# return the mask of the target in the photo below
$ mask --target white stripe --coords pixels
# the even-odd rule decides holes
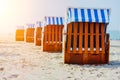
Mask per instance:
[[[48,18],[50,17],[46,17],[47,21],[45,24],[46,25],[48,25],[49,21]]]
[[[84,9],[85,21],[86,22],[88,22],[89,21],[87,9]]]
[[[60,17],[58,17],[58,24],[56,25],[61,25]]]
[[[57,24],[57,17],[54,18],[55,24],[56,26]]]
[[[68,22],[69,24],[70,20],[67,20],[71,18],[70,15],[70,11],[67,11],[69,12],[65,15],[66,21],[67,22]]]
[[[107,10],[108,9],[104,10],[105,20],[108,24],[109,20],[108,22],[108,16],[110,15],[107,14]]]
[[[98,15],[99,22],[103,22],[102,21],[101,9],[99,9],[98,11],[97,9]]]
[[[72,17],[70,21],[73,21],[71,22],[75,21],[75,15],[74,17],[75,13],[74,15],[74,9],[71,9],[71,14],[69,14],[73,16]]]
[[[82,21],[81,13],[81,9],[78,9],[78,21]]]
[[[91,9],[91,14],[92,22],[95,22],[95,16],[94,11],[95,10]]]

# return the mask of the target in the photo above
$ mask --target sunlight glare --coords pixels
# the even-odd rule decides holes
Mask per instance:
[[[0,0],[0,13],[4,13],[6,6],[6,0]]]

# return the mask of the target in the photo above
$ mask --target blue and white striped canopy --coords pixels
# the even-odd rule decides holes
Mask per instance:
[[[16,28],[20,30],[25,28],[23,27],[25,26],[17,26]]]
[[[49,25],[64,25],[64,18],[62,17],[45,17],[44,20],[44,26]]]
[[[34,28],[35,26],[35,24],[26,24],[26,28]]]
[[[84,8],[86,9],[82,8],[68,8],[67,13],[67,23],[74,22],[90,22],[105,23],[109,23],[110,9],[91,9],[87,8],[89,9]]]
[[[42,22],[41,21],[37,21],[36,23],[36,27],[42,27]]]

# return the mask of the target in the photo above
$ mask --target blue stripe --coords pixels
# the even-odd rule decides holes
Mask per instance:
[[[102,22],[106,22],[105,18],[105,14],[103,9],[101,9],[101,12]]]
[[[39,22],[39,26],[41,27],[41,22]]]
[[[53,16],[52,19],[54,25],[55,23],[55,21]]]
[[[46,15],[45,17],[44,26],[48,25],[46,24],[47,20],[47,19]]]
[[[61,16],[60,19],[61,24],[59,25],[63,25],[63,21]]]
[[[70,17],[68,18],[72,18],[72,12],[70,7],[69,10],[70,14],[68,16]]]
[[[74,10],[75,22],[78,22],[78,9],[76,7]]]
[[[108,20],[109,22],[109,13],[110,15],[109,9],[107,9]]]
[[[95,21],[95,22],[99,22],[98,14],[97,9],[94,9]]]
[[[37,23],[37,27],[41,26],[41,22],[38,21]]]
[[[59,23],[58,17],[57,16],[56,21],[58,25]]]
[[[109,9],[107,9],[107,14],[109,17]]]
[[[89,22],[92,22],[91,10],[89,9],[87,9]]]
[[[85,16],[84,9],[81,9],[81,14],[82,22],[85,22]]]
[[[50,17],[48,17],[48,24],[51,24]]]

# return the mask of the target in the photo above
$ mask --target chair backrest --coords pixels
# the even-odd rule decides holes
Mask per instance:
[[[86,22],[74,22],[70,23],[66,26],[68,26],[67,31],[67,35],[66,42],[67,44],[66,49],[71,51],[78,52],[82,53],[82,51],[89,51],[93,53],[95,52],[93,51],[97,51],[99,53],[100,50],[101,52],[104,48],[105,44],[104,45],[105,41],[105,37],[107,24],[101,23],[92,23],[88,22],[90,23]]]

